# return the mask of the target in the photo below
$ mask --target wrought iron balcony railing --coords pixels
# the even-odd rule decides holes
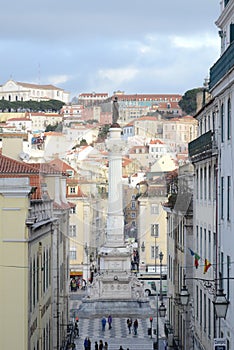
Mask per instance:
[[[210,76],[209,89],[211,89],[228,73],[234,66],[234,42],[232,42],[232,43],[226,50],[218,60],[210,69]]]
[[[212,155],[217,153],[217,146],[213,131],[209,131],[207,132],[196,139],[190,142],[188,145],[189,156],[192,162],[207,158],[208,157]]]

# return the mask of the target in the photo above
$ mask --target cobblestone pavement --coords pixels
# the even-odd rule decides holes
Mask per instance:
[[[82,315],[79,315],[77,310],[81,302],[82,295],[83,293],[72,293],[70,299],[71,319],[77,316],[79,317],[79,330],[80,334],[79,338],[75,339],[76,350],[84,350],[84,341],[85,337],[89,337],[91,341],[91,350],[94,350],[95,341],[99,342],[101,340],[108,342],[108,350],[119,350],[121,344],[124,350],[153,350],[156,339],[156,335],[148,336],[148,328],[150,328],[150,323],[149,319],[138,317],[138,329],[137,336],[132,333],[130,335],[127,327],[126,318],[117,318],[113,317],[112,328],[108,330],[108,325],[107,323],[105,331],[102,331],[101,320],[100,318],[82,318]],[[162,320],[159,317],[159,350],[165,350],[164,343],[164,328]],[[157,328],[157,320],[154,318],[152,326],[153,330]]]

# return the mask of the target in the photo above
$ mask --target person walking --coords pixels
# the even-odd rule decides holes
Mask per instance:
[[[133,324],[134,332],[135,335],[137,335],[138,324],[138,320],[136,318]]]
[[[124,350],[122,346],[122,344],[119,349],[120,350]]]
[[[103,349],[105,350],[108,350],[108,344],[105,340],[104,347]]]
[[[127,320],[127,325],[129,332],[129,334],[131,334],[132,320],[133,319],[129,318]]]
[[[112,327],[112,317],[110,314],[108,317],[108,321],[109,329],[113,328]]]
[[[91,350],[91,341],[89,337],[88,338],[88,348],[86,349]]]
[[[103,341],[101,339],[99,342],[99,349],[97,350],[103,350]]]
[[[106,321],[106,317],[105,319],[104,315],[101,321],[102,325],[102,331],[105,331]]]
[[[88,350],[88,344],[89,346],[88,337],[86,337],[84,341],[84,349],[87,350]]]
[[[94,350],[99,350],[98,347],[98,343],[99,342],[95,341],[95,346]]]

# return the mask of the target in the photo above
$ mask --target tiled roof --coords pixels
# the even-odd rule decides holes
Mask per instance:
[[[24,163],[5,156],[4,155],[0,155],[0,175],[15,174],[21,175],[24,174],[37,174],[39,173],[37,168],[30,164]]]
[[[74,175],[75,174],[77,173],[74,168],[70,166],[70,165],[63,161],[59,158],[57,158],[49,162],[50,165],[57,168],[58,169],[63,172],[66,173],[67,170],[71,170],[74,171]]]
[[[17,82],[17,84],[27,88],[45,89],[50,90],[63,90],[63,89],[56,87],[52,85],[43,85],[33,84],[21,82]]]
[[[62,170],[61,170],[56,166],[54,166],[49,163],[33,163],[32,165],[39,170],[40,173],[47,174],[61,174],[63,173]],[[68,174],[63,174],[66,175]]]
[[[158,139],[155,140],[151,140],[150,143],[151,144],[163,144],[165,143]]]

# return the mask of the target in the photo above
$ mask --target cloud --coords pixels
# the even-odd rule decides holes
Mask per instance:
[[[68,75],[59,75],[55,76],[48,76],[48,82],[49,82],[54,85],[56,85],[65,83],[69,81],[71,77]]]
[[[98,74],[97,74],[100,79],[107,80],[111,81],[118,85],[122,84],[127,81],[134,79],[138,73],[138,69],[137,69],[133,67],[127,67],[123,68],[119,68],[113,69],[115,68],[109,69],[102,69],[98,71]]]
[[[171,36],[170,38],[172,45],[176,48],[183,48],[191,50],[198,50],[204,48],[209,48],[209,47],[217,49],[219,46],[219,41],[213,36],[208,33],[206,33],[202,35],[202,40],[200,35],[198,36],[192,36],[188,37],[182,36]]]
[[[11,76],[17,81],[39,81],[44,84],[54,84],[70,92],[72,97],[76,94],[86,91],[104,91],[110,94],[119,89],[129,93],[180,93],[201,84],[211,64],[219,55],[220,40],[214,23],[219,14],[219,2],[211,0],[197,0],[196,2],[185,0],[172,1],[168,0],[161,1],[149,0],[144,4],[141,0],[119,0],[117,4],[108,0],[90,1],[79,1],[41,0],[39,4],[28,0],[19,2],[8,0],[1,3],[0,42],[1,64],[1,73],[0,84],[4,83]]]

